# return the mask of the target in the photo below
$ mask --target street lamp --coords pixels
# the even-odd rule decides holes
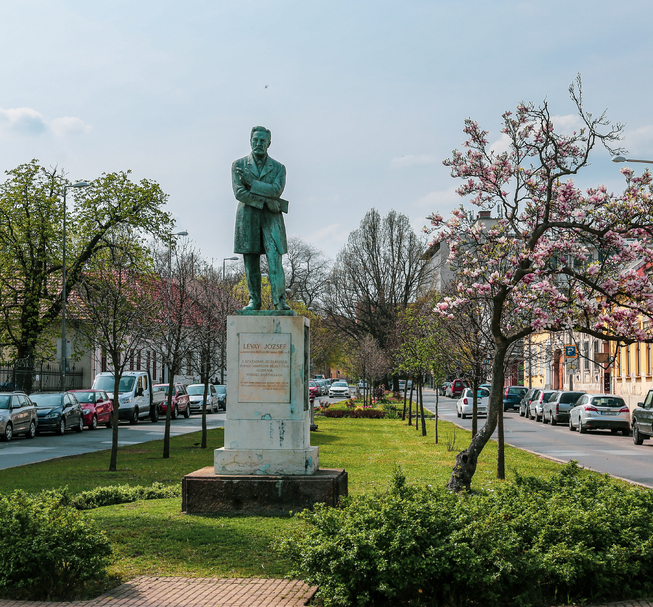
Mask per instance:
[[[66,302],[67,298],[66,287],[67,276],[66,265],[66,229],[67,225],[66,218],[66,197],[67,189],[72,188],[84,188],[89,186],[89,182],[81,181],[73,184],[64,185],[63,192],[63,236],[62,259],[62,328],[61,351],[61,387],[64,392],[66,389],[66,373],[68,364],[66,330]]]
[[[225,334],[221,342],[221,384],[224,385],[225,357],[225,349],[226,329]],[[236,256],[231,256],[233,257],[223,258],[223,274],[222,272],[223,292],[224,288],[226,276],[226,261],[238,261],[239,258]]]
[[[170,234],[171,237],[184,236],[188,236],[188,232],[184,230],[184,231],[179,232]],[[169,246],[168,254],[169,268],[170,274],[172,274],[171,259],[171,246]]]
[[[649,160],[632,159],[624,157],[625,156],[619,155],[612,158],[612,161],[616,163],[627,162],[631,162],[644,163],[653,164],[653,161]]]

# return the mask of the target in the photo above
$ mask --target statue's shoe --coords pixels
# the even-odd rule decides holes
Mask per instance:
[[[280,301],[279,303],[275,304],[275,310],[289,310],[291,309],[289,305],[284,301]]]
[[[243,310],[249,310],[253,311],[260,310],[261,308],[261,304],[259,301],[258,303],[252,300],[250,300],[248,305],[243,308]]]

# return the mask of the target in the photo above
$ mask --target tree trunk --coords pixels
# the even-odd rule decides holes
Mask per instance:
[[[404,399],[403,406],[402,421],[405,421],[406,417],[407,399],[408,388],[408,384],[407,380],[406,380],[404,388]]]
[[[504,412],[503,403],[501,404],[498,417],[498,426],[497,431],[498,435],[497,456],[497,478],[501,480],[505,479],[504,434],[503,416]]]
[[[411,386],[409,399],[408,403],[409,419],[408,426],[412,425],[412,399],[414,387],[414,377],[412,383],[411,381]]]
[[[474,437],[478,430],[478,379],[475,372],[474,377],[472,381],[472,387],[473,393],[472,397],[473,401],[472,422],[472,437]]]
[[[484,447],[492,435],[497,426],[499,411],[503,406],[504,365],[507,346],[502,344],[496,348],[493,364],[492,384],[486,422],[479,432],[473,437],[468,448],[457,454],[456,463],[453,468],[451,476],[446,486],[451,490],[457,492],[470,489],[472,479],[476,469],[478,457]]]
[[[438,431],[439,407],[439,392],[436,387],[436,391],[435,414],[434,432],[435,440],[435,444],[438,444],[439,440]]]
[[[420,412],[421,416],[422,436],[426,436],[427,434],[425,419],[424,411],[423,396],[423,385],[422,378],[420,378],[419,390],[420,394]]]
[[[109,471],[113,472],[117,471],[117,457],[118,449],[119,427],[119,388],[120,378],[117,370],[119,366],[115,356],[113,361],[114,373],[114,387],[113,402],[112,425],[112,443],[110,461]]]
[[[202,431],[201,448],[206,450],[207,446],[207,432],[206,411],[208,392],[208,375],[205,380],[204,387],[204,393],[202,407]]]
[[[173,369],[170,369],[169,378],[169,384],[166,414],[164,441],[163,458],[166,459],[170,457],[170,432],[171,424],[172,402],[174,387],[174,378],[177,374],[177,368]]]

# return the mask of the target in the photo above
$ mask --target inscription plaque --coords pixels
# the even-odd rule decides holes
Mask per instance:
[[[291,333],[239,333],[239,402],[261,402],[290,403],[291,398],[290,389],[290,369]]]

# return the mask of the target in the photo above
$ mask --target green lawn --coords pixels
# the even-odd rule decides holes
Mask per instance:
[[[269,545],[274,536],[302,523],[288,517],[221,516],[188,516],[180,513],[181,499],[165,499],[100,508],[85,513],[104,529],[113,541],[117,557],[110,573],[121,578],[130,578],[139,575],[230,576],[283,576],[291,567],[270,550]],[[440,444],[434,445],[433,421],[428,422],[426,437],[399,420],[343,419],[317,418],[320,430],[311,434],[311,443],[320,447],[320,467],[325,468],[344,468],[348,472],[350,494],[356,494],[387,485],[396,464],[400,465],[410,482],[443,485],[449,477],[456,453],[469,443],[470,433],[456,427],[454,449],[454,425],[440,421]],[[149,485],[153,482],[179,483],[185,474],[213,464],[213,450],[223,445],[223,429],[209,431],[208,450],[199,449],[200,432],[171,438],[171,458],[162,460],[162,440],[120,448],[117,473],[108,473],[109,451],[70,457],[0,471],[0,494],[20,489],[32,492],[66,486],[74,493],[100,486],[119,484]],[[506,446],[506,468],[510,477],[514,468],[523,474],[548,475],[559,469],[561,465]],[[491,442],[482,454],[475,479],[475,487],[490,487],[496,480],[496,443]]]

